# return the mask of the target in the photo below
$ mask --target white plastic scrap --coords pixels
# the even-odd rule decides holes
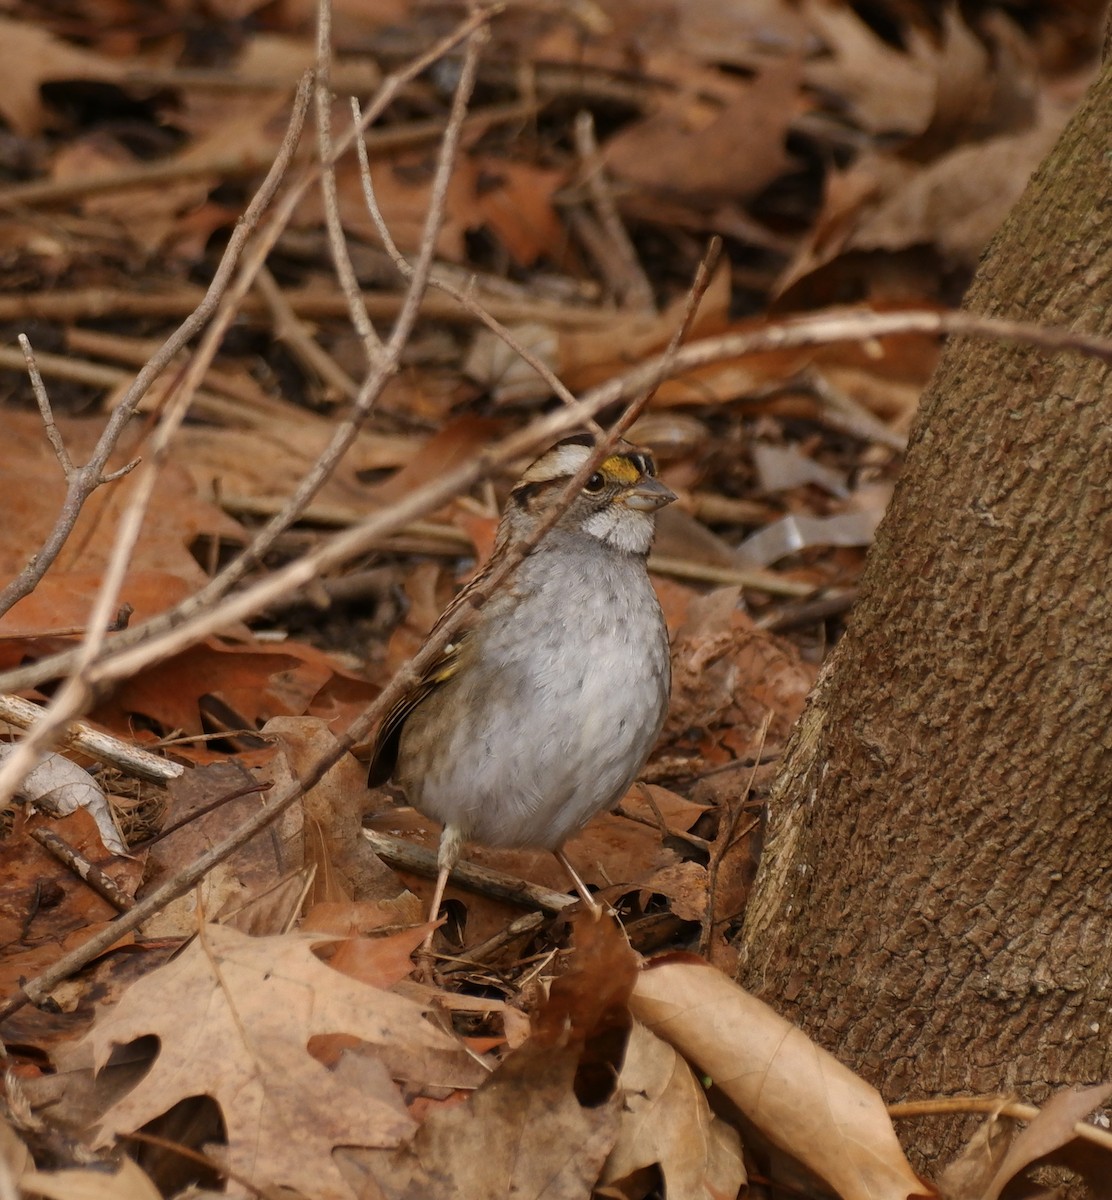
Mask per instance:
[[[759,442],[752,445],[751,452],[761,490],[767,493],[775,493],[808,484],[816,485],[836,497],[845,498],[849,495],[845,474],[815,461],[794,446],[780,446]]]
[[[882,513],[875,511],[850,511],[842,514],[826,517],[790,515],[771,523],[744,540],[737,548],[737,557],[747,566],[766,567],[791,554],[816,546],[867,546],[871,544]]]

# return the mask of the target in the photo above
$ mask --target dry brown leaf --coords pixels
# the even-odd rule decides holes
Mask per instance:
[[[372,901],[318,902],[307,911],[301,921],[301,928],[307,931],[324,933],[343,938],[360,936],[386,926],[420,925],[428,910],[410,893],[404,892],[393,899]]]
[[[621,1095],[615,1084],[629,1026],[628,997],[636,972],[635,959],[616,921],[582,914],[575,924],[573,969],[554,982],[547,1002],[535,1020],[533,1034],[466,1102],[432,1111],[410,1142],[394,1151],[340,1155],[350,1178],[364,1185],[369,1177],[390,1200],[452,1200],[457,1197],[580,1200],[589,1195],[617,1134]]]
[[[480,174],[476,202],[484,224],[501,242],[516,264],[522,267],[532,266],[544,255],[557,262],[561,259],[566,241],[566,232],[553,206],[554,193],[567,182],[567,173],[563,170],[543,169],[530,164],[490,158],[476,161]]]
[[[384,505],[395,501],[471,459],[490,444],[499,434],[503,427],[498,421],[465,414],[447,423],[418,447],[403,467],[388,479],[373,488],[372,497],[374,503]]]
[[[1026,186],[1031,174],[1050,150],[1059,135],[1068,112],[1048,112],[1036,128],[956,148],[924,169],[908,168],[907,179],[888,194],[862,218],[843,249],[869,251],[898,250],[920,243],[935,245],[950,261],[972,268],[987,243]]]
[[[48,1172],[31,1171],[18,1180],[22,1191],[33,1196],[41,1196],[51,1200],[161,1200],[161,1194],[147,1174],[131,1159],[123,1157],[115,1171],[110,1173],[100,1168],[74,1168]]]
[[[96,708],[95,715],[111,727],[127,729],[133,714],[143,714],[165,729],[198,736],[208,731],[202,703],[220,706],[221,719],[236,723],[228,728],[258,728],[274,717],[310,714],[338,724],[346,724],[371,700],[374,690],[368,682],[340,668],[335,659],[312,646],[290,640],[276,648],[268,644],[232,645],[213,637],[128,678],[108,701]],[[205,752],[199,746],[189,752],[196,758],[225,757],[224,752]]]
[[[785,145],[788,126],[798,102],[801,69],[795,60],[787,60],[762,72],[751,84],[732,79],[731,97],[720,107],[703,110],[682,94],[665,101],[656,112],[616,134],[604,147],[605,162],[617,178],[630,185],[678,194],[698,204],[751,198],[784,173],[792,162]]]
[[[366,802],[366,768],[347,753],[305,795],[300,806],[303,824],[303,858],[317,870],[309,896],[309,902],[395,898],[400,890],[396,875],[381,863],[360,835],[362,817]],[[292,783],[295,778],[304,778],[316,760],[335,750],[336,739],[324,721],[311,717],[276,717],[266,723],[261,735],[276,741],[279,752],[271,764],[271,784],[280,790]]]
[[[301,820],[296,810],[288,809],[269,827],[212,868],[196,888],[168,904],[142,926],[145,937],[188,937],[195,931],[199,918],[221,913],[228,918],[258,900],[280,878],[301,869]],[[257,811],[259,778],[239,762],[226,759],[193,768],[166,786],[165,826],[178,826],[150,848],[149,871],[155,878],[167,875],[202,855]]]
[[[49,752],[23,779],[16,793],[40,811],[55,817],[67,816],[79,808],[85,809],[96,824],[103,846],[114,855],[127,855],[127,847],[119,830],[104,790],[88,772],[70,759],[56,752]],[[0,761],[15,752],[17,743],[1,742],[0,747]]]
[[[178,224],[186,215],[199,211],[217,178],[207,180],[195,178],[163,182],[160,186],[102,191],[93,188],[81,201],[81,210],[88,216],[113,222],[119,232],[149,254],[154,254],[179,233]],[[141,161],[112,136],[99,130],[63,145],[53,160],[51,178],[60,183],[79,184],[98,180],[133,170],[142,165]],[[229,221],[235,218],[226,210],[214,225]]]
[[[914,1174],[902,1152],[879,1093],[762,1002],[698,959],[684,955],[657,960],[640,973],[630,1005],[633,1015],[709,1077],[768,1139],[825,1180],[845,1200],[905,1200],[938,1194]]]
[[[6,496],[6,519],[0,529],[0,577],[18,573],[40,546],[58,519],[67,487],[37,412],[4,411],[4,438],[0,450],[0,475]],[[173,459],[162,467],[131,562],[132,570],[168,572],[198,587],[207,577],[188,549],[199,536],[245,538],[241,526],[216,507],[200,500],[187,473]],[[65,572],[95,572],[106,566],[115,545],[119,521],[139,481],[135,473],[97,491],[87,500],[70,539],[58,559],[57,570]],[[103,420],[58,417],[55,422],[74,461],[86,461],[103,427]],[[108,468],[114,470],[145,451],[141,439],[129,430]]]
[[[849,5],[829,3],[825,0],[807,0],[799,7],[801,17],[824,42],[830,54],[809,59],[804,69],[807,83],[835,96],[861,126],[871,132],[917,134],[925,130],[933,114],[939,75],[938,53],[923,30],[907,29],[906,48],[901,50],[885,42]]]
[[[755,751],[766,714],[773,714],[767,737],[774,744],[783,739],[801,711],[815,676],[815,667],[803,662],[791,644],[761,630],[739,606],[737,588],[723,588],[690,601],[685,621],[673,638],[673,672],[671,705],[665,728],[665,738],[670,741],[692,734],[723,732],[737,758]]]
[[[998,1200],[1005,1187],[1032,1163],[1060,1149],[1075,1139],[1074,1126],[1107,1101],[1112,1094],[1112,1084],[1106,1083],[1090,1087],[1076,1087],[1057,1092],[1042,1107],[1038,1115],[1015,1137],[995,1172],[983,1189],[978,1189],[975,1200]],[[1108,1168],[1112,1173],[1112,1156]],[[969,1200],[975,1199],[970,1192]]]
[[[78,48],[56,37],[45,29],[3,16],[0,20],[0,75],[4,80],[4,87],[0,91],[0,113],[17,134],[30,135],[40,131],[44,117],[40,88],[46,82],[65,79],[112,81],[121,78],[123,67],[92,52]]]
[[[957,146],[925,166],[911,160],[878,153],[862,155],[847,171],[832,171],[827,177],[823,207],[808,237],[777,285],[779,295],[843,255],[894,252],[921,245],[934,246],[950,262],[972,268],[990,238],[1024,188],[1032,172],[1052,147],[1068,114],[1066,110],[1045,105],[1033,128],[1004,134],[974,144]]]
[[[713,1115],[699,1080],[673,1048],[635,1021],[618,1082],[626,1097],[618,1137],[604,1168],[602,1182],[612,1184],[645,1167],[659,1163],[668,1200],[705,1200],[709,1196],[735,1197],[747,1181],[738,1132]]]
[[[526,1042],[467,1102],[431,1111],[412,1141],[398,1150],[356,1154],[341,1151],[338,1157],[351,1181],[361,1184],[367,1174],[389,1200],[456,1200],[457,1196],[480,1199],[512,1196],[519,1200],[583,1200],[588,1196],[616,1136],[620,1101],[616,1095],[604,1104],[582,1107],[572,1091],[579,1057],[573,1049],[552,1047],[533,1049]]]
[[[455,1052],[455,1043],[432,1026],[414,1002],[356,982],[324,965],[311,951],[322,935],[293,934],[253,939],[227,927],[209,926],[178,958],[136,982],[115,1007],[100,1014],[86,1041],[98,1070],[107,1063],[113,1048],[147,1035],[158,1036],[160,1049],[150,1073],[102,1117],[97,1144],[106,1145],[117,1135],[137,1129],[187,1096],[207,1093],[220,1105],[228,1136],[226,1163],[261,1187],[286,1186],[324,1200],[350,1200],[351,1192],[331,1161],[334,1146],[394,1146],[413,1129],[397,1089],[383,1087],[377,1095],[355,1090],[312,1058],[306,1048],[313,1035],[347,1033],[377,1047],[412,1047],[418,1052]]]
[[[26,655],[36,657],[60,649],[58,645],[34,645],[63,631],[84,631],[95,596],[103,581],[103,572],[54,571],[42,579],[31,594],[18,601],[0,620],[0,633],[10,649],[18,649],[17,663]],[[121,592],[121,602],[131,605],[130,623],[136,625],[179,603],[194,591],[189,583],[178,575],[163,571],[130,570],[125,577]],[[20,640],[18,648],[12,644],[16,638]]]

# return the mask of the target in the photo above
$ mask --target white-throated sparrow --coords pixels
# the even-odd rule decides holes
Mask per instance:
[[[438,858],[439,874],[430,919],[436,918],[446,879],[466,839],[494,846],[543,847],[555,853],[590,907],[596,904],[562,852],[563,843],[598,813],[616,804],[636,777],[657,738],[667,711],[670,686],[669,640],[660,606],[647,574],[646,559],[654,534],[656,510],[676,498],[656,477],[652,455],[624,441],[616,444],[548,532],[479,609],[473,609],[438,660],[382,720],[368,776],[372,787],[394,778],[415,808],[444,824]],[[491,560],[445,611],[454,612],[508,550],[535,530],[595,445],[589,434],[561,440],[534,462],[514,486],[501,519]]]

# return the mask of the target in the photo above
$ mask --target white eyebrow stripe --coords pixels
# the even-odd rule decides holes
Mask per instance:
[[[562,477],[570,477],[583,465],[591,451],[590,447],[573,444],[555,447],[535,462],[522,477],[522,482],[542,482]]]

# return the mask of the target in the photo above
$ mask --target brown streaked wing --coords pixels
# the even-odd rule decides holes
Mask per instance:
[[[427,697],[456,673],[465,636],[461,634],[443,650],[413,687],[399,698],[385,716],[378,730],[368,771],[368,785],[374,787],[383,785],[390,779],[396,768],[401,736],[406,720]]]

